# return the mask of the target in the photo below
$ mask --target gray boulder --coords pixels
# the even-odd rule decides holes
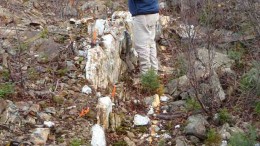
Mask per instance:
[[[13,102],[8,100],[6,101],[2,99],[0,99],[0,124],[6,124],[18,122],[19,116],[18,108],[17,108],[15,104],[13,104]]]
[[[210,125],[209,124],[206,119],[203,115],[197,114],[199,115],[194,115],[189,117],[188,120],[188,124],[185,128],[184,130],[185,134],[189,135],[193,135],[197,137],[202,139],[206,138],[206,126]]]

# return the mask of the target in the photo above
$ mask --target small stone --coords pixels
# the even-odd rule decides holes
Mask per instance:
[[[154,127],[155,132],[156,132],[160,131],[160,127],[156,125]]]
[[[36,113],[39,111],[40,107],[40,105],[38,104],[33,104],[29,109],[29,111],[32,111]]]
[[[165,106],[161,106],[161,110],[165,110],[167,111],[171,108],[167,105],[163,105]]]
[[[80,59],[81,58],[77,56],[73,58],[75,59],[74,60],[76,61]]]
[[[65,100],[66,99],[62,96],[56,95],[57,96],[53,96],[53,101],[57,104],[63,104]]]
[[[189,82],[189,80],[187,76],[185,75],[177,79],[175,79],[171,81],[167,84],[168,92],[169,90],[170,95],[174,95],[178,93],[175,92],[177,92],[177,88],[178,90],[179,88],[185,90],[184,86],[185,87],[188,86]]]
[[[228,142],[225,140],[223,140],[220,146],[228,146]],[[257,146],[256,144],[255,146]]]
[[[79,50],[78,55],[83,57],[87,56],[87,52],[82,50]]]
[[[152,120],[151,123],[155,125],[159,123],[159,121],[157,120]]]
[[[44,121],[44,125],[50,128],[51,127],[52,127],[56,124],[50,121]]]
[[[176,129],[180,128],[180,125],[176,125],[175,128]]]
[[[19,101],[21,102],[16,102],[15,104],[20,111],[25,111],[29,110],[29,104],[27,102]]]
[[[53,141],[55,141],[56,137],[55,135],[49,135],[48,138],[48,140]]]
[[[47,107],[49,108],[45,108],[45,112],[48,113],[52,114],[56,114],[56,109],[53,107]]]
[[[40,100],[39,104],[41,108],[46,108],[47,106],[47,104],[45,100],[41,101]]]
[[[153,100],[152,105],[154,108],[159,106],[160,104],[160,98],[158,94],[156,94],[153,96]]]
[[[75,108],[71,109],[70,109],[68,113],[70,115],[77,115],[78,114],[78,110]]]
[[[28,66],[23,66],[21,69],[24,71],[26,71],[28,68]]]
[[[134,142],[127,137],[124,137],[124,141],[126,142],[128,146],[136,146]]]
[[[187,146],[186,140],[185,137],[179,136],[181,137],[177,137],[176,140],[176,145],[174,146]]]
[[[99,92],[97,92],[96,95],[98,98],[102,96],[103,95]]]
[[[177,107],[181,106],[184,106],[186,103],[186,101],[182,100],[178,100],[180,101],[171,102],[170,105],[175,106],[179,106]]]
[[[19,119],[21,118],[18,118],[19,116],[18,108],[14,105],[12,101],[0,99],[0,124],[6,124],[13,123]]]
[[[153,107],[150,107],[149,111],[148,111],[147,115],[150,115],[154,114],[154,110]]]
[[[164,140],[165,139],[171,139],[172,138],[169,134],[165,133],[163,135]]]
[[[199,138],[198,138],[195,136],[190,136],[189,138],[192,143],[199,143],[200,142]]]
[[[169,97],[165,96],[161,96],[160,100],[163,102],[167,102],[169,99]]]
[[[29,116],[28,115],[25,122],[29,124],[35,125],[36,124],[36,120],[35,117]]]
[[[149,96],[151,97],[145,97],[144,100],[145,104],[148,105],[152,105],[153,100],[153,96]]]
[[[50,133],[50,129],[48,128],[36,128],[31,135],[31,140],[34,144],[35,145],[45,145],[48,138],[48,136]]]
[[[4,113],[3,112],[7,107],[8,103],[3,99],[0,99],[0,113]]]
[[[127,113],[128,112],[127,109],[126,109],[123,107],[121,107],[121,110],[123,113]]]
[[[40,112],[42,113],[38,113],[38,117],[39,116],[41,120],[45,121],[49,121],[51,119],[51,115],[50,115],[46,113]]]
[[[77,70],[76,66],[75,65],[72,61],[68,61],[66,62],[67,64],[67,68],[69,71],[73,71]]]
[[[131,139],[135,138],[135,134],[129,131],[127,131],[127,136],[131,138]]]
[[[227,123],[225,124],[224,124],[219,132],[219,133],[221,136],[223,140],[229,140],[231,138],[231,134],[227,131],[229,127],[229,124]]]
[[[166,47],[164,46],[160,46],[160,49],[163,51],[167,50],[166,49]]]
[[[185,100],[189,98],[189,96],[187,92],[182,92],[180,95],[183,101],[184,100]]]
[[[134,121],[134,125],[140,126],[143,125],[147,125],[150,121],[149,117],[145,116],[144,116],[137,114],[136,116],[135,114]]]
[[[85,85],[82,89],[82,93],[89,94],[93,93],[92,92],[92,90],[89,86]]]
[[[230,127],[226,130],[230,133],[232,134],[230,135],[237,133],[244,133],[244,131],[238,127],[234,126],[236,127]]]

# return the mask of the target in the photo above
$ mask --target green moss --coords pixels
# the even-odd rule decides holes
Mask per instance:
[[[65,68],[57,70],[57,74],[61,76],[67,75],[65,74],[69,71],[68,70],[67,68]]]
[[[156,74],[154,70],[150,70],[148,71],[144,74],[141,77],[141,84],[144,91],[151,93],[155,93],[158,91],[156,91],[160,86],[159,76]]]
[[[0,85],[0,98],[4,98],[7,97],[7,96],[12,94],[13,92],[14,94],[14,85],[11,83],[3,83],[1,84]]]
[[[256,104],[254,109],[255,113],[259,115],[260,117],[260,102],[259,100]]]
[[[37,80],[39,78],[40,74],[33,68],[29,68],[27,72],[30,79],[33,80]]]
[[[166,144],[166,143],[165,139],[161,139],[158,143],[158,146],[165,146]]]
[[[64,141],[64,138],[60,137],[58,138],[57,139],[58,144],[61,143],[65,142]]]
[[[201,107],[198,101],[194,98],[190,98],[192,97],[188,98],[186,102],[186,106],[187,110],[191,111],[196,110],[202,109],[201,108]]]
[[[80,146],[84,144],[82,140],[80,139],[74,139],[70,142],[70,146]]]
[[[255,62],[254,61],[253,66],[248,72],[244,74],[240,81],[240,86],[243,91],[250,91],[251,93],[254,92],[259,96],[260,94],[260,79],[259,81],[260,75],[260,62]]]
[[[232,136],[229,141],[229,142],[228,146],[254,146],[257,142],[257,133],[256,128],[255,128],[251,126],[250,128],[249,126],[249,132],[247,133],[237,133],[233,135]]]
[[[53,96],[53,101],[57,104],[63,104],[65,99],[63,98],[65,97],[57,96]]]
[[[136,127],[132,130],[136,133],[148,133],[149,131],[148,127],[146,126],[138,126]]]
[[[220,145],[222,140],[221,135],[217,133],[215,129],[210,129],[207,133],[207,139],[205,141],[206,146],[219,146]]]
[[[55,37],[55,42],[62,44],[64,44],[67,39],[69,39],[67,37],[63,35],[58,35],[60,36]]]
[[[48,36],[49,32],[47,28],[45,28],[39,33],[41,34],[39,34],[41,38],[48,38]]]
[[[113,142],[112,146],[128,146],[126,142],[124,141],[118,141],[114,143]]]
[[[230,123],[232,119],[231,120],[231,116],[226,108],[222,109],[220,109],[219,114],[219,119],[221,124],[228,123]]]
[[[4,71],[0,72],[0,76],[3,78],[1,79],[8,80],[10,79],[10,72],[7,70],[2,70]]]

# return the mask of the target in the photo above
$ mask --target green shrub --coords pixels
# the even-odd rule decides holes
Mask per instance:
[[[67,68],[64,68],[57,70],[57,74],[61,76],[63,76],[67,74],[68,70]]]
[[[232,122],[231,121],[231,115],[229,114],[227,109],[225,107],[224,109],[220,109],[219,114],[219,119],[221,124],[228,123]]]
[[[228,54],[229,58],[234,60],[240,62],[242,57],[243,53],[242,51],[238,51],[232,50],[228,52]]]
[[[0,84],[0,98],[3,98],[13,93],[14,92],[14,88],[13,84],[9,83],[3,83],[5,84]]]
[[[240,81],[240,86],[242,90],[246,91],[251,90],[250,92],[255,91],[256,94],[259,95],[260,95],[260,63],[254,63],[253,68],[251,68],[248,72],[244,74]]]
[[[118,141],[114,143],[113,142],[112,146],[128,146],[126,142],[124,141]]]
[[[246,133],[237,133],[233,135],[232,136],[229,141],[229,146],[254,146],[256,144],[257,136],[257,132],[254,127],[249,127],[249,133],[245,134]]]
[[[83,145],[83,141],[79,139],[74,139],[70,142],[70,146],[79,146]]]
[[[40,37],[43,38],[48,38],[49,32],[47,28],[44,28],[40,33]]]
[[[260,115],[260,101],[258,101],[255,106],[254,110],[256,113],[256,114]]]
[[[160,141],[159,139],[158,146],[166,146],[166,140],[165,139],[161,139]]]
[[[244,63],[240,60],[242,60],[242,55],[243,57],[244,51],[242,50],[232,50],[228,52],[228,54],[229,58],[234,60],[235,62],[235,67],[239,68],[243,68],[244,67]]]
[[[201,109],[201,107],[199,103],[196,99],[192,98],[188,98],[186,101],[186,108],[189,110],[197,110]]]
[[[40,75],[35,68],[29,68],[27,72],[28,75],[31,80],[37,80],[38,79]]]
[[[141,76],[141,83],[143,90],[148,92],[151,93],[156,93],[156,91],[159,87],[160,89],[160,84],[159,77],[155,72],[154,70],[148,70],[146,73]]]
[[[0,72],[0,76],[3,78],[1,79],[8,80],[10,79],[10,72],[7,70],[2,70],[4,71]]]
[[[207,139],[205,141],[206,146],[219,146],[221,144],[222,140],[221,135],[217,133],[215,129],[210,129],[207,133]]]

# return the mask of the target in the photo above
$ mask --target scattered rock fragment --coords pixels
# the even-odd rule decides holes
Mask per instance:
[[[187,145],[185,137],[181,136],[179,137],[177,137],[176,140],[176,146],[188,146],[188,143]]]
[[[126,142],[128,146],[136,146],[134,142],[131,140],[129,139],[131,138],[125,137],[124,138],[125,143]]]
[[[92,90],[89,86],[85,85],[82,89],[82,93],[89,94],[93,93],[92,92]]]
[[[134,116],[134,125],[139,126],[141,126],[149,124],[150,120],[149,117],[145,116],[143,116],[138,114]]]
[[[31,140],[34,144],[35,145],[45,145],[48,138],[48,136],[50,133],[50,129],[48,128],[36,128],[31,135]]]
[[[0,124],[4,124],[15,123],[19,118],[19,114],[18,109],[14,103],[13,105],[13,102],[8,100],[6,101],[2,99],[0,101]]]

